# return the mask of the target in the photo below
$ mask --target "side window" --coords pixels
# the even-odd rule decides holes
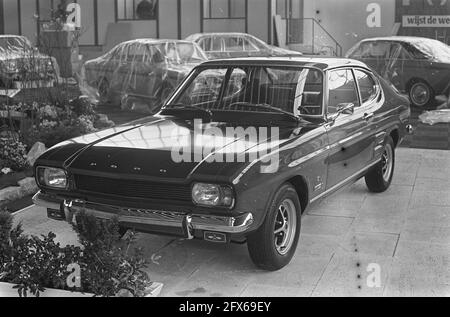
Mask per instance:
[[[375,41],[373,42],[368,42],[362,43],[359,54],[362,58],[379,59],[385,59],[389,57],[390,53],[390,49],[391,47],[389,42],[381,42]]]
[[[133,62],[136,56],[136,52],[137,44],[130,44],[128,47],[126,61],[129,62]]]
[[[162,51],[160,46],[151,45],[149,49],[149,61],[147,61],[151,64],[159,64],[164,62],[165,60],[164,54]]]
[[[259,49],[254,45],[253,45],[251,41],[247,39],[243,39],[244,43],[244,50],[247,51],[251,52],[252,51],[256,51]]]
[[[375,98],[377,94],[377,84],[373,76],[366,72],[359,70],[355,70],[354,73],[360,90],[361,96],[361,100],[362,104],[363,104]]]
[[[418,60],[426,60],[427,58],[427,56],[423,53],[418,50],[418,49],[413,46],[409,44],[404,44],[405,47],[407,51],[412,57],[413,59]]]
[[[120,62],[121,60],[125,60],[126,56],[126,51],[127,47],[125,46],[118,46],[112,53],[112,59],[115,61]]]
[[[212,51],[218,52],[222,51],[222,39],[219,37],[213,37],[212,40]]]
[[[230,37],[225,39],[225,50],[227,51],[234,52],[238,52],[243,50],[243,42],[241,38],[237,37]]]
[[[206,52],[211,51],[211,39],[212,38],[208,37],[203,39],[199,42],[199,46]]]
[[[344,69],[338,70],[330,71],[328,75],[328,113],[331,114],[336,113],[340,105],[351,103],[353,103],[356,107],[360,107],[359,100],[355,80],[351,70]]]
[[[352,49],[349,55],[349,58],[353,58],[357,59],[358,58],[362,58],[363,56],[363,46],[364,48],[365,44],[360,44]]]

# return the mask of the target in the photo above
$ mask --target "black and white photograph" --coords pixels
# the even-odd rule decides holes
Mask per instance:
[[[210,315],[226,312],[277,312],[282,298],[450,297],[450,0],[0,0],[0,298],[39,298],[148,297],[150,304],[170,299],[164,307],[176,313],[195,312]]]

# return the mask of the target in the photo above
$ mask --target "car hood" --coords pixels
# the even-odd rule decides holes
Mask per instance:
[[[38,159],[36,165],[55,164],[59,162],[65,162],[65,167],[72,173],[97,173],[143,177],[184,180],[191,178],[221,181],[229,181],[235,177],[253,162],[258,150],[263,150],[258,154],[259,158],[268,153],[272,153],[291,139],[292,128],[281,128],[276,138],[271,137],[270,133],[259,133],[252,139],[243,134],[226,133],[231,125],[223,123],[197,123],[166,117],[154,117],[148,119],[67,141],[51,149]],[[227,157],[239,153],[247,153],[245,160],[238,160],[236,156],[230,161]]]

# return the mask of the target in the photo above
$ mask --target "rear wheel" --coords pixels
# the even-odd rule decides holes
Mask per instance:
[[[434,98],[434,93],[432,89],[426,82],[419,80],[412,83],[409,90],[409,96],[412,103],[415,107],[423,108],[424,107],[428,105]]]
[[[365,176],[366,185],[371,192],[380,193],[386,191],[390,187],[393,177],[395,166],[395,148],[394,143],[391,137],[388,137],[385,142],[384,148],[381,161]]]
[[[267,211],[266,219],[260,228],[248,237],[248,249],[251,258],[256,265],[264,270],[275,271],[285,267],[291,260],[295,253],[299,237],[301,225],[301,205],[296,191],[291,184],[284,184],[276,193]]]

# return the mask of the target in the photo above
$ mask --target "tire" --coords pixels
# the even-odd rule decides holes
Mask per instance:
[[[435,95],[433,89],[425,81],[417,80],[412,82],[409,88],[408,94],[411,101],[412,105],[418,108],[423,108],[430,104],[434,99]]]
[[[255,265],[262,269],[269,271],[277,271],[289,264],[292,258],[295,253],[299,238],[301,226],[301,217],[302,211],[300,202],[296,191],[292,185],[288,184],[284,184],[279,188],[269,206],[266,215],[264,222],[258,230],[248,236],[247,241],[248,250],[251,258]],[[281,212],[287,217],[289,227],[282,231],[281,222]]]
[[[381,193],[386,191],[390,186],[393,178],[395,167],[395,148],[393,140],[391,137],[388,137],[385,142],[382,159],[377,165],[366,174],[365,179],[369,191],[376,193]]]

